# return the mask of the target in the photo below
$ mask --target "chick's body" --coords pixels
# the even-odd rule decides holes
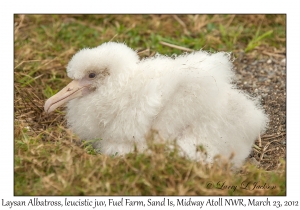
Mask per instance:
[[[160,55],[150,58],[140,60],[135,52],[123,44],[107,43],[96,48],[83,50],[76,54],[70,62],[68,68],[68,73],[71,78],[78,79],[84,74],[77,73],[84,67],[78,67],[79,59],[87,59],[79,65],[87,65],[86,69],[93,68],[100,68],[102,73],[106,69],[109,73],[98,81],[96,90],[82,97],[76,98],[68,102],[66,115],[69,127],[83,140],[102,139],[94,142],[94,147],[99,149],[103,154],[125,154],[134,150],[135,145],[142,153],[147,147],[146,136],[152,129],[157,130],[164,140],[176,140],[182,154],[194,160],[202,160],[202,154],[196,148],[201,145],[205,148],[208,154],[208,161],[212,160],[215,155],[221,155],[227,157],[234,153],[233,163],[238,167],[249,154],[253,143],[258,136],[265,131],[268,119],[258,102],[243,92],[236,89],[234,83],[234,74],[229,54],[221,52],[213,54],[200,51],[189,54],[185,54],[173,58]],[[94,61],[88,61],[92,55]]]

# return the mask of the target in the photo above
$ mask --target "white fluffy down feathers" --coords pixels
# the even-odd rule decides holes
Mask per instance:
[[[232,69],[233,65],[230,59],[230,54],[222,52],[211,54],[204,51],[199,51],[174,57],[160,55],[150,58],[140,60],[137,53],[124,44],[110,42],[91,49],[83,49],[74,55],[67,68],[68,76],[73,79],[80,80],[90,72],[96,71],[98,75],[93,82],[94,91],[88,94],[69,101],[67,105],[67,119],[70,129],[77,134],[80,138],[85,140],[102,139],[94,143],[94,147],[99,149],[104,154],[117,154],[122,155],[133,151],[135,145],[142,153],[147,147],[145,137],[152,129],[157,130],[162,137],[167,140],[176,140],[182,154],[194,160],[201,160],[201,153],[195,149],[198,145],[202,145],[208,153],[208,161],[212,161],[215,155],[221,155],[228,158],[234,152],[233,163],[237,166],[241,165],[250,152],[252,146],[258,135],[264,132],[268,123],[268,118],[257,100],[237,89],[233,83],[235,75]]]

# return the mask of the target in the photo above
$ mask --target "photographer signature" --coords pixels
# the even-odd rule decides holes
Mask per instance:
[[[239,189],[246,190],[272,190],[276,189],[276,187],[275,185],[271,185],[265,182],[262,183],[258,182],[244,181],[238,186],[239,185],[230,185],[225,183],[227,182],[218,181],[220,182],[214,183],[210,183],[212,182],[207,183],[207,188],[210,189],[215,188],[213,189],[228,190],[233,190],[233,192],[239,187]]]

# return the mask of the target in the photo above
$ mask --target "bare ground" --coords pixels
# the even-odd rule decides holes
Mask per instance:
[[[268,51],[261,51],[260,57],[256,58],[252,55],[248,55],[243,53],[239,53],[234,63],[237,74],[237,85],[242,89],[248,91],[251,95],[259,98],[270,120],[268,128],[265,134],[255,142],[255,145],[249,157],[251,162],[267,170],[276,170],[280,163],[280,159],[286,159],[286,62],[285,49],[278,51],[272,49],[272,52]]]

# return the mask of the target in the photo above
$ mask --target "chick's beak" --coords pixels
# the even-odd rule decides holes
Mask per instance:
[[[57,108],[69,101],[73,99],[81,96],[84,94],[84,90],[89,88],[91,84],[87,84],[78,80],[74,80],[56,94],[54,95],[45,102],[44,109],[46,113],[49,113],[53,111]]]

